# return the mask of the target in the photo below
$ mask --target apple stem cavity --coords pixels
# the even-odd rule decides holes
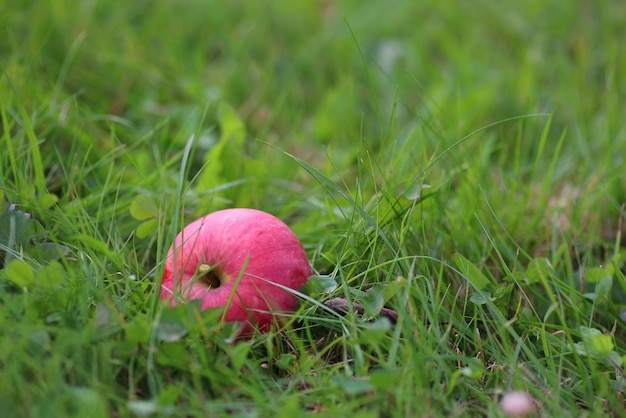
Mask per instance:
[[[219,288],[222,284],[223,280],[225,274],[220,270],[216,264],[212,266],[208,264],[202,263],[198,268],[197,274],[197,278],[198,282],[204,286],[209,289],[215,289]]]

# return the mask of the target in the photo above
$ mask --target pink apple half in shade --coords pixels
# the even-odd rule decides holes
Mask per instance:
[[[296,290],[303,286],[311,274],[309,261],[300,241],[287,225],[277,218],[265,212],[252,209],[239,208],[216,211],[189,224],[178,235],[167,256],[160,295],[161,299],[169,299],[172,306],[185,300],[202,299],[202,309],[224,307],[224,320],[244,322],[241,334],[252,333],[254,325],[265,331],[274,323],[280,324],[285,312],[294,312],[297,300],[293,294],[277,285]]]

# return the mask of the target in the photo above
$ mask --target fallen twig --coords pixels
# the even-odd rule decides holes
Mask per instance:
[[[350,311],[350,303],[344,298],[334,298],[324,302],[324,305],[336,312],[344,316]],[[387,308],[383,308],[380,312],[380,316],[387,318],[391,323],[396,324],[398,315],[395,310]],[[361,305],[356,303],[352,303],[352,308],[357,314],[361,315],[365,313],[365,309]]]

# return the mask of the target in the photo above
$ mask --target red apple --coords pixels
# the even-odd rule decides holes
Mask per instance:
[[[216,211],[191,223],[178,235],[167,256],[160,295],[161,299],[169,299],[172,306],[185,300],[202,299],[202,309],[224,307],[224,320],[244,322],[241,332],[245,334],[252,332],[254,325],[266,331],[272,323],[280,324],[285,312],[294,312],[297,300],[295,296],[277,285],[296,290],[304,284],[311,273],[310,265],[306,254],[299,240],[286,224],[272,215],[258,210],[240,208]]]

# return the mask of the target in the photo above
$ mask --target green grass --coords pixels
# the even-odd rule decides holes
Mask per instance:
[[[623,222],[626,199],[625,78],[626,8],[621,2],[533,1],[514,2],[370,1],[315,2],[93,1],[28,1],[0,2],[0,409],[7,416],[408,416],[501,416],[497,404],[502,393],[516,389],[529,391],[539,403],[535,416],[624,416],[626,353],[626,265]],[[302,240],[317,278],[304,292],[290,328],[234,343],[232,326],[220,327],[213,312],[199,313],[194,303],[171,310],[157,300],[166,250],[185,223],[216,209],[242,206],[262,209],[284,219]],[[365,306],[366,314],[337,315],[322,304],[335,296]],[[399,313],[395,326],[377,316],[383,305]]]

